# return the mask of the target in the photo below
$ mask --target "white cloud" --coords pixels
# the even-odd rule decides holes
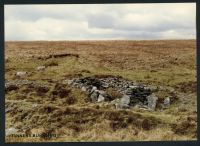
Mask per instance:
[[[6,40],[73,40],[96,39],[195,39],[196,33],[196,10],[195,3],[179,3],[175,4],[104,4],[96,5],[92,4],[88,5],[37,5],[5,5],[5,36]]]

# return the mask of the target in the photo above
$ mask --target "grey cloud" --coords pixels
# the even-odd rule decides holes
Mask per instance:
[[[59,40],[70,39],[68,40],[85,39],[169,39],[173,38],[177,39],[182,38],[195,38],[196,34],[195,17],[195,4],[188,3],[186,4],[128,4],[86,5],[11,5],[5,5],[5,36],[6,40]]]
[[[115,19],[119,19],[114,17],[114,16],[107,14],[92,14],[94,15],[89,15],[88,18],[88,26],[92,28],[112,28],[114,27]]]
[[[81,15],[74,15],[74,13],[72,11],[72,9],[67,9],[67,5],[66,8],[62,7],[62,9],[57,8],[56,4],[54,7],[49,7],[34,5],[25,5],[11,6],[9,5],[5,8],[10,10],[6,11],[5,12],[5,19],[8,20],[12,19],[11,20],[36,21],[40,19],[47,18],[59,19],[74,20],[80,20],[85,18],[87,16]],[[74,8],[73,11],[81,12],[78,8]]]
[[[115,24],[114,29],[116,29],[126,31],[133,31],[131,30],[138,31],[143,31],[160,32],[169,30],[178,29],[189,29],[194,28],[193,26],[189,26],[182,24],[174,22],[168,22],[164,21],[161,23],[157,23],[155,22],[153,26],[149,26],[147,23],[146,26],[137,25],[131,24],[125,25],[121,24],[123,25],[117,25],[117,23],[115,23],[116,25]]]

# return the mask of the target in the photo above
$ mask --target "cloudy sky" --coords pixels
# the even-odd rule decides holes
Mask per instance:
[[[175,4],[100,4],[96,5],[92,4],[88,5],[20,5],[5,5],[5,39],[7,40],[95,40],[118,39],[135,39],[139,40],[152,39],[196,39],[196,8],[195,3],[184,3],[186,4],[177,3]]]

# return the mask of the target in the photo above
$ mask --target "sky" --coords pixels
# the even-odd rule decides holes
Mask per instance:
[[[5,5],[5,41],[12,41],[47,40],[128,40],[147,40],[158,39],[156,40],[165,39],[196,39],[196,7],[195,3],[166,3],[164,4],[85,4],[47,5]]]

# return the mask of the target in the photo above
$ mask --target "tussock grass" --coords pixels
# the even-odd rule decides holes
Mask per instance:
[[[61,136],[49,139],[37,138],[16,138],[6,137],[6,142],[37,142],[52,141],[56,142],[61,141],[143,141],[172,140],[192,140],[197,138],[196,133],[196,112],[197,108],[196,101],[196,55],[195,40],[170,40],[166,41],[69,41],[47,42],[43,41],[29,42],[6,42],[5,54],[7,59],[5,66],[5,80],[11,80],[16,79],[14,74],[18,71],[26,71],[30,74],[24,78],[35,81],[40,84],[44,84],[49,88],[46,90],[24,86],[17,90],[9,91],[6,95],[6,104],[14,104],[11,111],[6,113],[6,128],[13,126],[20,128],[27,127],[27,132],[38,133],[43,133],[52,132]],[[98,78],[112,76],[116,76],[150,85],[174,87],[176,91],[184,94],[184,96],[180,96],[178,101],[172,104],[167,110],[151,112],[139,109],[123,110],[116,110],[107,103],[94,104],[87,101],[87,94],[78,89],[62,84],[63,80],[82,76],[94,76]],[[50,56],[57,53],[62,54],[75,54],[79,57],[70,56],[44,59],[37,59],[40,57]],[[118,98],[122,95],[112,89],[108,89],[107,93],[114,98]],[[155,93],[163,100],[168,94],[164,92]],[[36,68],[42,65],[46,65],[45,70],[37,72]],[[37,107],[33,107],[36,103]]]

